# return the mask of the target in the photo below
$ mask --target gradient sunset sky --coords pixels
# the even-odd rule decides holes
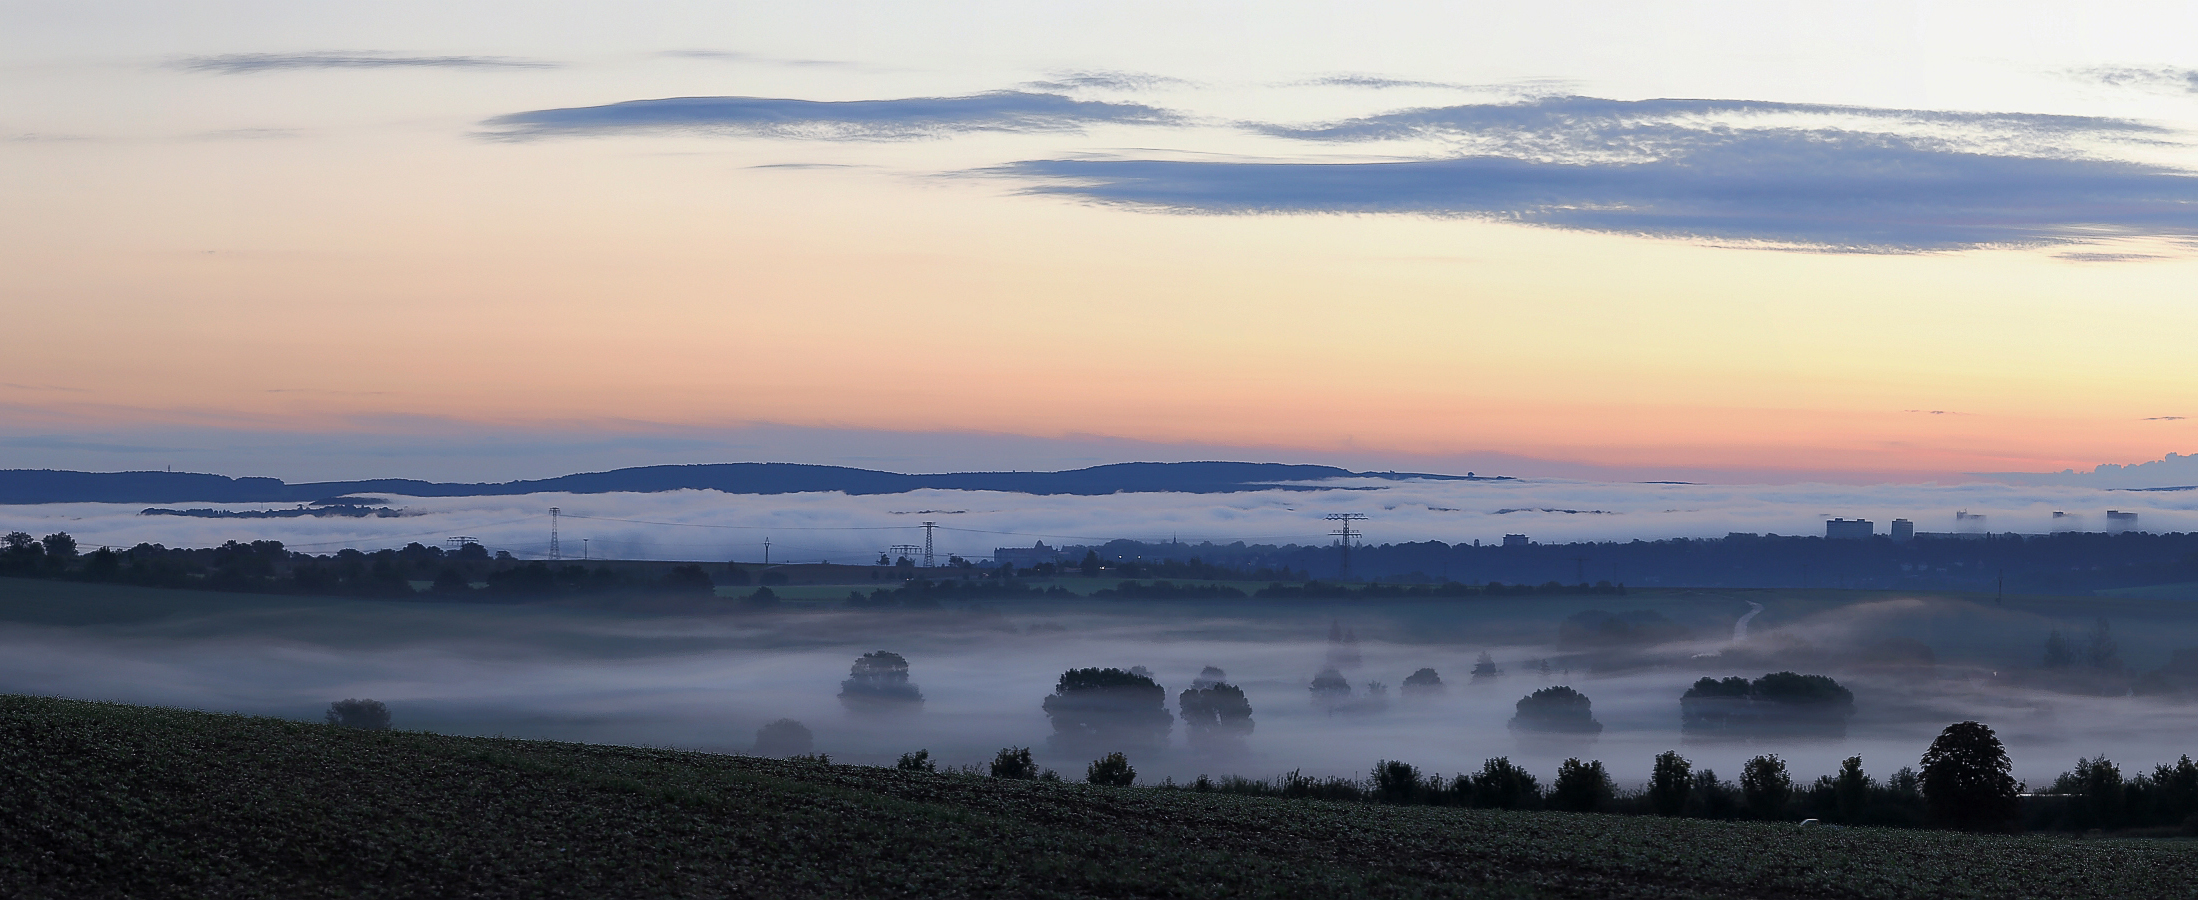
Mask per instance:
[[[2198,5],[2187,3],[1546,3],[1268,2],[488,3],[104,2],[0,2],[0,467],[188,469],[292,477],[522,478],[625,464],[773,459],[902,469],[1035,468],[1152,458],[1253,458],[1404,469],[1720,480],[1903,480],[2139,462],[2198,447],[2198,151]]]

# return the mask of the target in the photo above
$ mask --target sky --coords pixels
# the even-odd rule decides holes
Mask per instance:
[[[1232,458],[1581,478],[1874,483],[2137,464],[2198,446],[2185,343],[2198,324],[2186,287],[2198,279],[2197,10],[2186,3],[1109,3],[169,3],[0,1],[0,312],[0,467],[198,470],[304,479],[385,476],[500,480],[635,464],[763,459],[921,469],[1062,467],[1136,459]]]

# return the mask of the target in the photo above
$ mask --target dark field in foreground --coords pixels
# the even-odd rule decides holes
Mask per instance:
[[[287,721],[15,696],[0,697],[0,894],[12,897],[175,896],[963,896],[2188,897],[2198,848],[2184,842],[2088,841],[1584,815],[1379,806],[1030,782],[630,748],[349,730]]]

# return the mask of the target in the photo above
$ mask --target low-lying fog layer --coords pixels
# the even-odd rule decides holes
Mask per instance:
[[[2114,492],[2095,488],[1977,483],[1946,485],[1695,485],[1538,481],[1454,482],[1347,479],[1322,483],[1323,490],[1200,494],[1144,493],[1101,496],[1037,496],[993,492],[929,490],[889,495],[727,495],[712,491],[451,498],[379,497],[410,516],[216,519],[140,515],[145,504],[61,504],[0,506],[0,531],[71,532],[87,547],[161,543],[174,548],[270,538],[316,554],[349,547],[369,550],[467,535],[524,558],[547,555],[550,507],[563,509],[563,552],[630,559],[757,560],[768,537],[774,561],[868,561],[887,545],[921,543],[920,521],[937,521],[940,552],[985,559],[998,546],[1102,542],[1113,539],[1330,544],[1328,512],[1355,511],[1370,514],[1364,533],[1375,543],[1433,540],[1467,544],[1521,532],[1543,542],[1722,536],[1731,531],[1822,536],[1826,517],[1868,517],[1883,534],[1894,517],[1910,518],[1918,531],[2044,532],[2129,527],[2161,532],[2198,530],[2198,492]],[[247,510],[269,505],[175,503],[162,506]],[[2137,520],[2107,521],[2107,509],[2138,513]]]
[[[1042,701],[1066,667],[1147,667],[1168,692],[1168,708],[1206,665],[1220,667],[1249,697],[1256,729],[1237,753],[1194,752],[1177,722],[1166,750],[1131,757],[1144,779],[1284,773],[1361,776],[1379,758],[1403,759],[1430,771],[1461,772],[1497,755],[1525,762],[1546,781],[1564,756],[1603,759],[1622,782],[1639,783],[1657,752],[1674,748],[1731,779],[1748,756],[1777,751],[1802,781],[1835,771],[1840,758],[1860,754],[1873,775],[1911,764],[1946,723],[1973,718],[1996,727],[2008,743],[2020,777],[2038,785],[2090,754],[2145,768],[2198,748],[2198,705],[2127,694],[2129,681],[2061,680],[2036,670],[2046,635],[2055,627],[2082,636],[2108,615],[2123,672],[2158,669],[2175,649],[2198,645],[2198,617],[2170,604],[2102,600],[2012,601],[2005,608],[1932,598],[1851,602],[1814,595],[1746,594],[1766,605],[1743,642],[1732,642],[1733,623],[1751,608],[1741,594],[1673,593],[1587,598],[1497,598],[1415,604],[1179,606],[1081,601],[1015,603],[987,612],[783,613],[670,618],[548,607],[249,598],[47,583],[1,602],[0,690],[318,719],[331,700],[355,697],[386,701],[399,728],[745,752],[764,722],[795,717],[815,732],[815,749],[842,761],[883,764],[919,748],[948,764],[981,764],[1003,746],[1033,746],[1041,763],[1078,776],[1090,756],[1051,752]],[[1855,693],[1857,710],[1843,738],[1706,742],[1680,734],[1679,697],[1700,676],[1759,676],[1782,668],[1833,676]],[[836,697],[857,655],[880,648],[903,654],[925,699],[919,712],[884,717],[849,712]],[[1506,727],[1521,696],[1556,683],[1587,693],[1603,731],[1591,742],[1522,741]],[[1556,646],[1560,621],[1589,609],[1655,611],[1688,635],[1675,643],[1582,649]],[[1336,713],[1315,707],[1307,683],[1333,662],[1362,702],[1372,681],[1387,683],[1386,706]],[[1435,697],[1404,694],[1400,683],[1422,666],[1439,671],[1445,690]],[[53,625],[73,603],[107,624]],[[1470,676],[1483,651],[1504,671],[1494,678]],[[112,616],[83,597],[134,597]],[[1350,647],[1329,640],[1336,625],[1357,635]]]

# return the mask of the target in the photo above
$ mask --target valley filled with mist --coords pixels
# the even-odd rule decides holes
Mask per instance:
[[[398,729],[749,753],[767,722],[797,719],[834,761],[884,765],[920,749],[944,767],[981,766],[1003,748],[1030,747],[1038,765],[1077,774],[1101,751],[1125,749],[1144,783],[1209,776],[1363,776],[1378,759],[1405,760],[1431,773],[1462,773],[1502,755],[1546,779],[1565,758],[1602,759],[1621,788],[1640,786],[1656,753],[1674,749],[1729,780],[1749,757],[1776,752],[1803,783],[1857,755],[1875,778],[1910,766],[1945,725],[1968,718],[1989,723],[2007,744],[2016,777],[2042,786],[2083,757],[2107,754],[2126,767],[2149,767],[2198,748],[2184,741],[2198,723],[2198,655],[2198,614],[2180,601],[1878,592],[1653,590],[1616,594],[1377,600],[1138,601],[1061,595],[881,611],[800,599],[769,609],[640,613],[567,601],[499,604],[314,598],[8,579],[0,593],[0,691],[317,719],[333,700],[370,697],[386,704]],[[1170,721],[1162,739],[1058,740],[1044,704],[1067,669],[1132,669],[1160,684],[1173,720],[1183,692],[1201,679],[1238,686],[1251,707],[1249,734],[1198,741],[1185,721]],[[1809,729],[1683,727],[1681,698],[1699,679],[1757,679],[1782,670],[1830,677],[1853,696],[1852,714],[1830,706]],[[1587,696],[1598,730],[1558,733],[1513,727],[1522,697],[1561,684]],[[844,699],[858,656],[880,650],[901,655],[918,703],[862,704]]]

